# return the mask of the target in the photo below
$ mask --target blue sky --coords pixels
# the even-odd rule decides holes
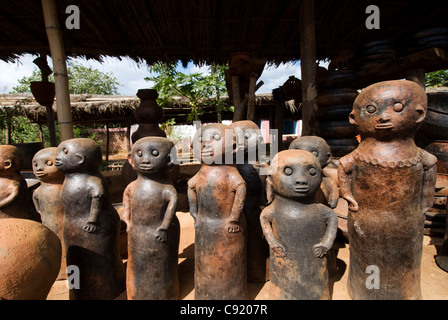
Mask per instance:
[[[119,93],[123,95],[135,95],[139,89],[147,88],[151,88],[152,84],[143,79],[149,75],[147,68],[143,65],[139,66],[133,61],[129,59],[124,59],[120,60],[116,58],[105,58],[103,64],[93,60],[77,59],[76,61],[84,65],[90,66],[103,72],[112,72],[121,85],[118,89]],[[30,76],[35,66],[32,62],[36,56],[28,55],[24,55],[19,60],[14,63],[7,63],[0,60],[0,94],[9,93],[16,84],[18,80],[25,76]],[[268,93],[280,86],[292,75],[300,79],[301,78],[300,63],[290,63],[281,65],[277,68],[273,67],[266,67],[259,80],[263,80],[264,84],[256,93]],[[181,67],[182,71],[186,73],[199,72],[207,72],[207,67],[200,68],[190,63],[185,70]],[[52,67],[51,61],[48,57],[49,66]]]

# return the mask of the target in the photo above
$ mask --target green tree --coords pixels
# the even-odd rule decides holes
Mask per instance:
[[[118,89],[119,83],[112,73],[110,72],[105,73],[91,67],[87,67],[70,61],[67,65],[67,71],[69,82],[69,88],[70,94],[96,94],[111,95],[118,94]],[[31,93],[30,84],[33,81],[41,81],[41,71],[36,67],[30,76],[22,78],[18,80],[18,85],[12,88],[13,89],[11,93]],[[54,82],[54,76],[50,74],[49,81]]]
[[[208,74],[196,73],[186,74],[177,70],[175,64],[157,63],[149,67],[151,75],[144,80],[155,82],[153,89],[157,90],[159,94],[158,102],[162,107],[169,106],[173,100],[173,96],[180,96],[188,99],[191,110],[187,119],[188,121],[199,120],[202,113],[201,106],[214,105],[218,114],[218,120],[220,123],[220,115],[222,110],[231,110],[232,107],[221,101],[220,97],[226,93],[226,88],[224,74],[227,66],[209,66],[211,72]]]
[[[425,76],[426,80],[426,86],[431,87],[433,87],[448,86],[448,70],[441,70],[433,72],[427,73],[426,74]]]

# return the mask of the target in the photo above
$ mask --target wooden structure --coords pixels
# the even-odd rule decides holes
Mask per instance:
[[[381,1],[376,4],[380,12],[380,29],[368,29],[365,23],[369,15],[366,11],[368,3],[349,0],[340,1],[318,0],[270,0],[261,2],[232,0],[220,2],[205,0],[191,2],[178,0],[168,1],[159,0],[151,1],[77,1],[75,5],[79,10],[80,29],[70,29],[64,24],[69,17],[65,9],[74,3],[67,0],[19,1],[7,0],[2,3],[0,29],[0,59],[12,61],[26,53],[39,53],[45,50],[55,60],[66,57],[83,57],[101,60],[104,56],[129,57],[138,62],[151,64],[158,61],[171,62],[181,61],[185,65],[191,61],[197,65],[228,62],[232,54],[239,52],[249,52],[252,57],[266,59],[268,65],[276,65],[285,62],[301,60],[303,104],[304,134],[313,133],[312,117],[316,110],[316,60],[334,60],[342,50],[353,51],[353,60],[361,58],[358,54],[363,44],[386,39],[392,41],[396,54],[396,58],[364,68],[358,72],[360,87],[381,79],[398,79],[404,76],[421,82],[425,72],[448,68],[446,53],[447,40],[425,42],[425,30],[445,28],[448,3],[425,1],[414,2],[404,1]],[[70,109],[65,104],[58,116]],[[59,118],[59,122],[70,123],[71,119]],[[64,71],[62,66],[57,73],[64,78]],[[409,48],[415,48],[415,52],[409,52]]]

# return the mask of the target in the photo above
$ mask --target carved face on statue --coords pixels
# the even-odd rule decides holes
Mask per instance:
[[[324,167],[331,161],[332,157],[329,145],[327,143],[323,138],[316,136],[303,136],[296,139],[290,144],[289,149],[305,150],[310,152],[317,157],[322,168]]]
[[[195,137],[194,135],[192,146],[195,157],[200,158],[202,163],[209,164],[224,164],[226,153],[230,153],[230,161],[232,160],[232,156],[235,146],[236,140],[232,133],[232,128],[227,125],[217,123],[213,123],[204,126],[196,132]]]
[[[65,173],[97,171],[98,167],[102,160],[102,155],[100,147],[97,143],[90,139],[86,138],[74,138],[61,142],[58,148],[58,153],[55,162],[57,168]]]
[[[237,144],[239,150],[244,150],[244,152],[255,151],[258,145],[263,142],[263,139],[259,128],[253,121],[247,120],[242,121],[238,121],[234,122],[229,126],[234,130],[233,134],[236,136]]]
[[[64,174],[55,165],[58,148],[54,147],[46,148],[39,151],[35,154],[32,161],[33,167],[33,171],[36,177],[40,180],[44,182],[48,182],[61,183],[64,179]]]
[[[320,186],[322,179],[322,170],[317,158],[310,152],[303,150],[285,150],[278,153],[274,158],[271,165],[273,171],[270,174],[267,179],[268,182],[272,187],[275,193],[286,198],[304,198],[313,196]]]
[[[151,137],[145,137],[138,140],[133,146],[130,154],[128,157],[128,161],[132,166],[133,170],[143,175],[150,175],[150,174],[163,172],[172,164],[171,155],[171,151],[173,150],[174,146],[173,142],[166,138],[153,136]]]
[[[362,137],[373,137],[379,140],[392,140],[398,137],[413,136],[418,128],[418,126],[425,118],[427,106],[427,97],[424,89],[417,84],[413,82],[405,80],[397,80],[395,81],[387,81],[376,83],[364,89],[354,101],[353,110],[350,114],[349,119],[350,123],[358,126]]]

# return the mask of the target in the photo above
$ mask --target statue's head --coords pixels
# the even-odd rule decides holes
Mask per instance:
[[[238,149],[242,150],[246,153],[250,151],[256,152],[258,145],[263,142],[263,138],[260,130],[256,123],[252,121],[248,120],[239,121],[233,122],[230,126],[233,130],[233,134],[235,135]]]
[[[300,200],[302,198],[308,198],[313,196],[320,186],[322,179],[322,171],[317,157],[308,151],[302,150],[291,149],[282,151],[275,155],[271,163],[271,171],[267,177],[267,181],[271,186],[275,193],[286,198],[292,198]]]
[[[332,157],[330,148],[326,141],[322,138],[317,136],[303,136],[298,138],[291,142],[289,149],[305,150],[310,152],[316,156],[322,168],[323,168],[331,161]]]
[[[236,144],[236,137],[232,134],[233,130],[230,126],[218,123],[205,125],[195,133],[192,144],[193,152],[196,158],[200,158],[202,163],[209,164],[225,164],[225,158],[232,159]],[[227,157],[226,157],[226,153],[231,154]]]
[[[152,136],[139,139],[133,146],[131,152],[128,157],[128,160],[134,171],[142,175],[148,175],[156,173],[163,173],[172,165],[175,160],[171,158],[176,156],[175,147],[173,142],[167,138],[161,137]]]
[[[34,156],[32,160],[32,165],[34,174],[37,178],[43,182],[62,183],[64,179],[64,173],[57,168],[55,164],[58,151],[58,147],[50,147],[39,150]]]
[[[8,173],[14,171],[19,173],[22,167],[23,161],[22,155],[18,148],[12,145],[0,145],[0,173]]]
[[[419,126],[423,121],[425,117],[427,108],[427,96],[425,90],[415,82],[404,80],[396,80],[376,83],[365,88],[354,101],[353,109],[349,116],[350,123],[358,126],[362,138],[369,137],[373,137],[379,140],[391,140],[409,136],[413,137]]]
[[[76,138],[62,141],[58,147],[58,151],[56,159],[56,164],[57,168],[65,173],[84,172],[96,172],[102,160],[102,154],[100,146],[93,140],[86,138]]]

